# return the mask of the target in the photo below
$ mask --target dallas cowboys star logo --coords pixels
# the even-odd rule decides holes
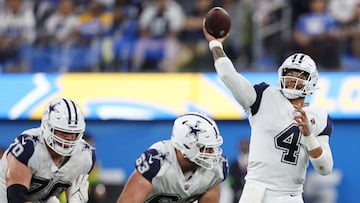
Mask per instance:
[[[160,153],[152,157],[159,160],[160,160],[160,162],[166,161],[170,162],[171,161],[166,158],[169,156],[169,152],[165,153],[161,153],[160,151]]]
[[[82,151],[88,150],[92,148],[91,147],[88,143],[84,143],[84,145]]]
[[[49,108],[49,113],[54,112],[52,111],[56,111],[55,106],[59,103],[56,103],[52,105],[50,103]]]
[[[199,133],[205,132],[206,131],[200,128],[199,127],[200,122],[198,120],[193,126],[187,123],[185,124],[188,126],[189,130],[188,134],[187,135],[187,136],[191,135],[195,137],[197,140],[198,138]]]
[[[38,136],[32,136],[32,138],[35,143],[40,141]]]

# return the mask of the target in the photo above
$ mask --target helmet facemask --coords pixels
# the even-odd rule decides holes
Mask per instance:
[[[198,143],[197,149],[198,147],[198,154],[195,156],[189,159],[198,165],[204,168],[209,169],[213,168],[213,165],[221,160],[222,156],[222,148],[221,150],[220,146],[214,145],[215,146],[207,145],[208,146],[200,145]]]
[[[55,134],[55,130],[64,132],[72,134],[74,132],[67,132],[51,127],[50,121],[48,124],[49,127],[45,127],[43,130],[45,141],[48,146],[57,153],[63,156],[68,156],[72,155],[73,151],[81,138],[82,138],[83,134],[82,132],[78,133],[76,133],[76,139],[74,140],[67,140],[62,138]]]

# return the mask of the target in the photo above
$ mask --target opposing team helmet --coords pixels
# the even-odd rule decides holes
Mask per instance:
[[[301,53],[295,53],[287,58],[279,68],[278,71],[279,85],[281,90],[285,97],[289,99],[294,99],[307,96],[312,95],[317,88],[316,86],[318,78],[318,73],[315,62],[308,55]],[[286,76],[289,71],[296,71],[306,76],[306,79],[304,80],[300,78],[291,76]],[[295,88],[290,88],[286,87],[286,79],[291,79],[295,80]],[[299,84],[303,85],[301,89],[296,88]]]
[[[175,148],[181,152],[185,158],[186,158],[200,166],[209,169],[213,168],[214,164],[221,160],[222,154],[222,149],[219,147],[222,145],[223,141],[222,137],[219,133],[218,128],[214,120],[203,114],[195,112],[190,112],[192,113],[187,113],[177,118],[174,122],[172,133],[171,141]]]
[[[63,156],[71,156],[76,146],[80,141],[82,137],[85,130],[85,120],[83,115],[79,107],[75,102],[70,99],[64,98],[60,98],[52,101],[48,104],[43,114],[41,122],[42,134],[47,145],[57,153]],[[55,135],[54,132],[55,130],[60,131],[67,133],[76,133],[76,140],[72,141],[63,139]]]

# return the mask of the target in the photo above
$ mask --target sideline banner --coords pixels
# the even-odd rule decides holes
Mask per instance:
[[[162,120],[173,119],[178,115],[190,111],[202,111],[219,120],[245,119],[246,115],[242,108],[234,99],[231,94],[219,79],[215,73],[180,73],[176,74],[162,73],[83,73],[51,74],[38,73],[34,74],[0,74],[0,96],[1,100],[0,111],[0,119],[8,119],[12,120],[21,119],[40,119],[45,105],[52,99],[56,97],[69,97],[79,103],[87,119],[102,120],[114,119],[133,120]],[[308,101],[326,109],[334,119],[360,119],[360,73],[321,73],[318,83],[319,89],[316,94],[308,98]],[[277,85],[277,73],[244,73],[245,77],[249,79],[252,84],[266,82],[273,85]]]

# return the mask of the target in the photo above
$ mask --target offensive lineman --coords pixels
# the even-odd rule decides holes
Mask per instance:
[[[223,141],[215,121],[203,114],[195,112],[191,112],[178,117],[174,122],[171,139],[157,142],[148,149],[137,159],[135,164],[136,169],[129,178],[123,190],[118,199],[117,203],[145,203],[176,202],[189,203],[198,200],[199,203],[218,203],[220,199],[221,184],[225,179],[228,173],[228,168],[227,161],[222,155],[222,150],[220,147]]]
[[[48,104],[43,114],[40,127],[26,130],[18,136],[5,152],[0,162],[0,203],[44,203],[59,203],[57,197],[62,191],[67,190],[68,203],[86,203],[88,199],[88,182],[87,178],[94,165],[96,158],[94,149],[82,139],[83,134],[85,130],[85,121],[82,113],[78,105],[72,100],[64,98],[54,100]]]
[[[285,60],[278,70],[279,87],[275,87],[262,83],[252,86],[244,76],[238,73],[222,48],[222,43],[229,35],[217,40],[207,32],[203,25],[204,34],[209,43],[209,47],[213,55],[215,68],[219,77],[232,93],[235,98],[245,110],[249,117],[249,122],[252,129],[250,143],[249,160],[245,184],[240,203],[271,203],[275,202],[288,203],[303,203],[302,193],[307,169],[310,160],[316,171],[322,175],[327,175],[332,171],[333,165],[332,153],[329,144],[329,140],[333,127],[332,120],[326,112],[304,102],[306,96],[311,95],[316,89],[318,74],[314,61],[307,55],[300,53],[293,54]]]

